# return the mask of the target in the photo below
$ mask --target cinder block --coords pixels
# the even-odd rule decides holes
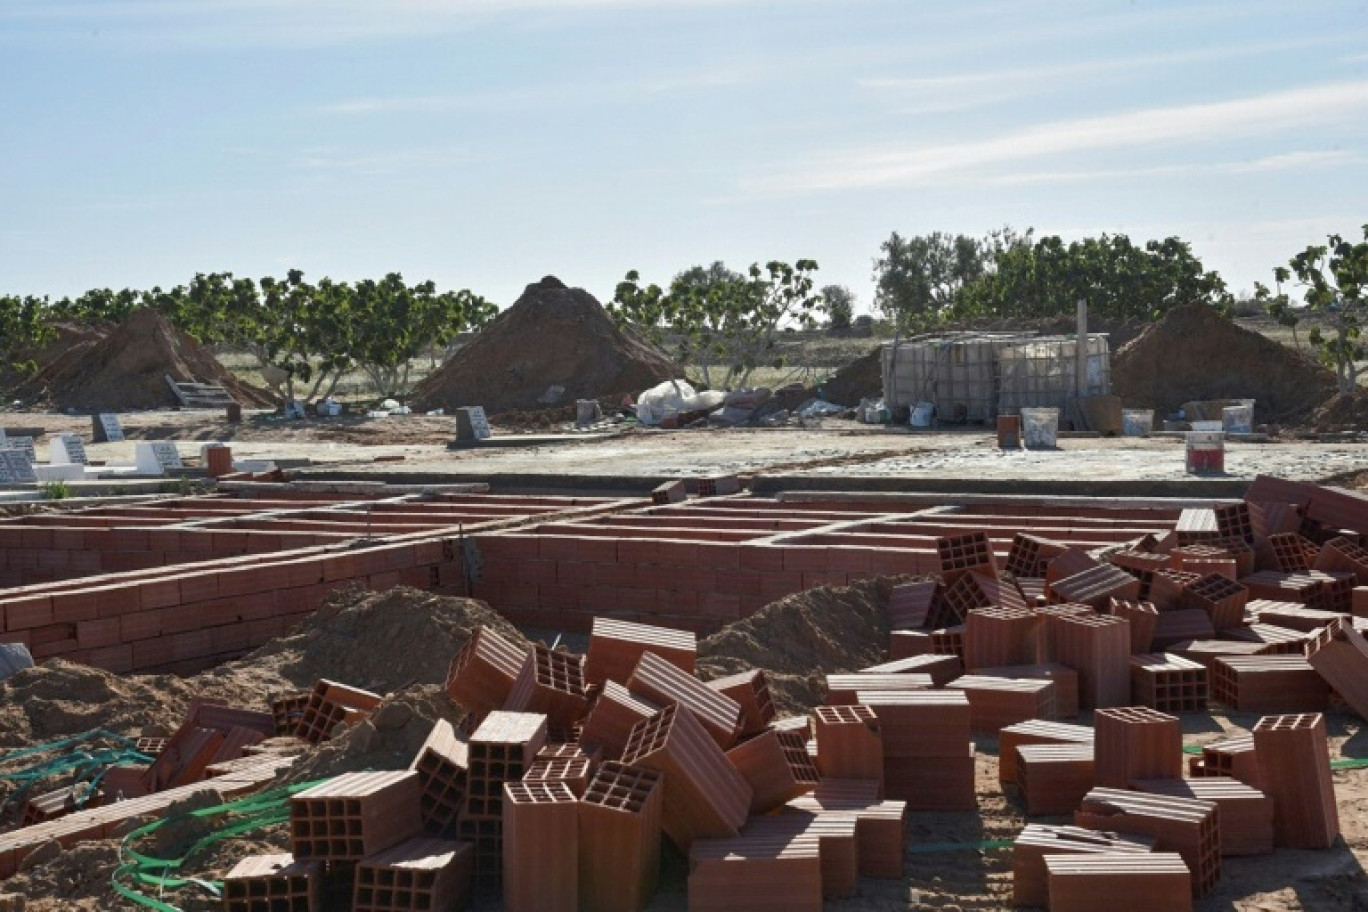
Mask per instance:
[[[653,896],[659,876],[663,799],[662,774],[654,770],[607,761],[596,772],[579,804],[579,902],[584,912],[641,912]]]
[[[1146,912],[1157,909],[1191,912],[1193,895],[1198,889],[1197,880],[1180,854],[1168,852],[1155,852],[1147,855],[1116,854],[1094,855],[1047,855],[1043,857],[1047,880],[1048,906],[1051,912],[1091,912],[1103,908],[1120,912]]]
[[[746,818],[752,797],[750,786],[731,764],[700,721],[684,705],[672,705],[634,727],[623,755],[624,764],[652,769],[664,774],[663,830],[675,845],[686,852],[695,839],[735,835]]]
[[[332,862],[357,862],[416,836],[421,832],[419,776],[413,770],[369,773],[347,773],[293,796],[290,803],[291,850],[296,859]]]
[[[290,853],[270,855],[252,855],[241,859],[223,879],[223,912],[313,912],[321,907],[321,889],[324,871],[322,861],[296,861]]]
[[[1154,841],[1152,837],[1100,832],[1077,827],[1027,824],[1015,840],[1013,848],[1013,901],[1016,906],[1046,907],[1048,901],[1045,856],[1084,855],[1147,855],[1153,851]]]
[[[479,628],[453,660],[447,676],[446,687],[449,696],[469,712],[483,714],[503,707],[523,666],[526,650],[512,643],[489,628]]]
[[[1318,713],[1262,717],[1254,727],[1252,733],[1259,771],[1260,788],[1273,799],[1275,844],[1280,847],[1318,849],[1329,848],[1341,831],[1329,763],[1328,747],[1324,717]]]
[[[1145,834],[1154,837],[1156,852],[1178,852],[1192,875],[1191,894],[1199,898],[1211,892],[1219,880],[1221,870],[1217,807],[1214,803],[1184,798],[1177,798],[1097,787],[1086,796],[1075,814],[1075,825],[1110,832]]]
[[[467,842],[418,837],[361,860],[356,866],[352,910],[356,912],[391,912],[395,910],[454,909],[465,908],[471,894],[474,869],[474,845]]]
[[[504,784],[503,809],[503,907],[510,912],[577,912],[579,891],[579,813],[577,798],[564,783],[511,782]]]

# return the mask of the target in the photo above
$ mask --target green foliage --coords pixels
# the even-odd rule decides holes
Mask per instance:
[[[408,389],[408,362],[428,347],[445,345],[461,332],[481,326],[497,311],[493,304],[466,290],[439,293],[431,280],[409,287],[396,272],[379,281],[364,280],[352,285],[324,278],[311,284],[300,270],[290,270],[283,278],[263,277],[259,282],[227,273],[197,273],[187,286],[145,291],[98,289],[51,304],[39,298],[0,298],[0,341],[16,348],[34,343],[47,320],[58,319],[92,323],[122,322],[135,308],[151,307],[161,311],[174,326],[210,345],[225,345],[249,351],[264,369],[275,368],[285,372],[284,396],[309,400],[332,393],[343,374],[359,366],[372,378],[382,396],[403,395]],[[12,350],[0,348],[0,356],[12,356]]]
[[[1186,242],[1174,237],[1136,247],[1126,235],[1105,235],[1065,244],[1057,235],[1034,242],[1010,244],[995,254],[994,268],[964,287],[950,311],[957,319],[1046,319],[1074,314],[1078,301],[1087,301],[1091,315],[1118,322],[1152,320],[1175,308],[1193,304],[1214,306],[1228,313],[1234,302],[1218,273],[1205,270]]]
[[[1275,268],[1276,295],[1261,285],[1256,285],[1256,297],[1263,300],[1270,313],[1282,323],[1294,327],[1301,314],[1314,315],[1327,325],[1328,333],[1317,325],[1308,335],[1308,340],[1322,362],[1336,371],[1340,393],[1356,389],[1360,368],[1358,362],[1368,357],[1363,338],[1363,322],[1368,310],[1368,223],[1362,227],[1364,241],[1356,243],[1337,234],[1329,236],[1327,245],[1310,246],[1290,259],[1288,266]],[[1295,277],[1304,291],[1302,308],[1296,308],[1281,287]]]
[[[72,497],[72,490],[67,482],[59,479],[39,483],[39,492],[44,499],[53,500],[64,500]]]
[[[845,332],[851,329],[856,296],[848,287],[841,285],[828,285],[821,288],[822,306],[828,317],[828,328],[834,332]]]
[[[875,306],[902,329],[916,329],[932,325],[953,306],[962,288],[984,274],[988,267],[992,248],[984,241],[966,236],[934,232],[929,235],[904,238],[895,231],[880,247],[880,256],[875,262]]]
[[[0,296],[0,362],[22,373],[32,372],[36,367],[31,359],[19,360],[20,354],[41,345],[51,337],[51,330],[44,318],[47,300],[30,296]]]
[[[697,365],[707,387],[743,387],[758,366],[782,366],[776,354],[776,336],[783,328],[813,329],[823,299],[814,286],[815,261],[803,259],[792,265],[779,261],[751,265],[746,274],[734,272],[719,261],[706,268],[697,265],[677,275],[666,292],[654,284],[642,286],[637,270],[628,272],[607,309],[615,321],[631,326],[660,343],[669,331],[679,339],[679,359]],[[714,367],[721,373],[713,377]]]

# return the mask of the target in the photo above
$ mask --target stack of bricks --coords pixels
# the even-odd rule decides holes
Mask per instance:
[[[858,703],[858,692],[925,690],[933,688],[933,680],[929,674],[913,673],[882,673],[861,672],[846,674],[829,674],[825,676],[827,705],[849,705]]]
[[[1056,717],[1056,688],[1051,680],[1036,678],[1011,678],[982,675],[965,675],[950,682],[945,689],[962,691],[970,703],[970,722],[972,731],[993,734],[1007,726],[1032,719],[1051,719]]]
[[[1258,721],[1252,731],[1259,772],[1259,786],[1274,801],[1274,837],[1276,846],[1309,849],[1328,848],[1339,834],[1339,823],[1329,762],[1327,738],[1324,718],[1320,713],[1267,716]]]
[[[1075,825],[1100,831],[1147,835],[1154,838],[1156,851],[1176,852],[1181,856],[1192,876],[1191,885],[1192,895],[1199,898],[1210,893],[1219,881],[1221,868],[1217,805],[1193,799],[1141,794],[1137,792],[1099,787],[1087,793],[1075,815]]]
[[[547,719],[541,714],[507,712],[502,710],[489,713],[470,737],[468,747],[468,779],[466,803],[459,824],[461,837],[475,844],[475,874],[478,881],[488,884],[498,883],[503,871],[503,804],[505,783],[518,781],[534,763],[547,738]]]
[[[728,838],[700,839],[690,848],[688,890],[690,912],[721,912],[727,910],[772,908],[798,912],[821,912],[823,889],[819,835],[811,833],[778,832]]]
[[[763,816],[752,817],[742,829],[740,836],[749,840],[777,837],[816,837],[819,851],[822,894],[824,900],[847,899],[856,893],[859,874],[857,819],[854,814],[837,812],[818,813],[787,807],[781,811]]]
[[[1153,852],[1154,842],[1153,837],[1102,832],[1071,826],[1027,824],[1014,841],[1012,865],[1013,879],[1013,903],[1017,906],[1044,907],[1048,905],[1048,896],[1045,857],[1098,855],[1113,856],[1137,855],[1146,856]]]
[[[1059,663],[1041,663],[979,669],[979,674],[988,677],[1049,681],[1054,687],[1054,718],[1075,718],[1079,711],[1079,687],[1077,670]]]
[[[855,816],[859,874],[864,876],[896,879],[902,876],[907,815],[907,802],[880,798],[880,783],[869,780],[846,780],[826,778],[820,781],[812,791],[789,802],[789,807],[818,814],[851,814]]]
[[[1040,720],[1031,720],[1003,728],[999,734],[999,781],[1005,784],[1016,783],[1017,757],[1017,748],[1030,745],[1082,745],[1092,752],[1095,736],[1092,727]]]
[[[829,708],[871,711],[879,726],[882,754],[881,773],[887,798],[906,801],[909,810],[971,810],[976,807],[974,784],[974,750],[971,738],[971,706],[963,691],[859,691],[857,706]],[[824,765],[821,736],[823,706],[818,708],[818,762],[823,774],[841,778],[876,778],[851,772],[829,773]]]

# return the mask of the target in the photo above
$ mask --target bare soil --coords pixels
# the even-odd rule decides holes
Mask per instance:
[[[1157,415],[1170,414],[1189,401],[1238,398],[1255,398],[1255,422],[1299,423],[1335,393],[1334,374],[1302,354],[1238,325],[1205,306],[1189,306],[1171,312],[1113,355],[1111,366],[1112,393],[1122,398],[1125,407],[1156,409]]]
[[[421,382],[411,399],[419,411],[481,404],[489,415],[516,409],[541,409],[585,399],[638,393],[664,380],[683,376],[683,371],[660,350],[616,328],[599,302],[584,289],[571,289],[552,276],[528,286],[520,298],[479,333],[456,357]]]
[[[67,347],[46,355],[38,374],[19,385],[12,395],[23,402],[43,402],[58,409],[88,412],[115,412],[137,409],[170,407],[179,403],[166,380],[167,375],[178,381],[221,384],[241,405],[268,405],[270,396],[238,380],[199,342],[173,327],[157,310],[145,308],[136,311],[92,346],[89,337],[76,332],[58,338]]]

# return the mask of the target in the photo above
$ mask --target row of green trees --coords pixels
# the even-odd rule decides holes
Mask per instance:
[[[311,400],[332,394],[342,376],[356,369],[365,372],[381,395],[400,395],[409,389],[409,365],[424,352],[446,347],[462,332],[481,327],[496,313],[496,306],[468,290],[439,291],[431,280],[410,285],[397,273],[351,283],[322,279],[310,283],[300,270],[290,270],[283,278],[265,277],[257,281],[227,273],[199,273],[187,284],[164,291],[158,287],[145,291],[93,289],[77,297],[54,301],[34,297],[0,296],[0,358],[18,363],[17,353],[33,350],[49,337],[54,320],[93,324],[122,322],[133,310],[149,306],[161,312],[174,326],[207,344],[227,346],[253,354],[265,374],[279,378],[283,395]]]

